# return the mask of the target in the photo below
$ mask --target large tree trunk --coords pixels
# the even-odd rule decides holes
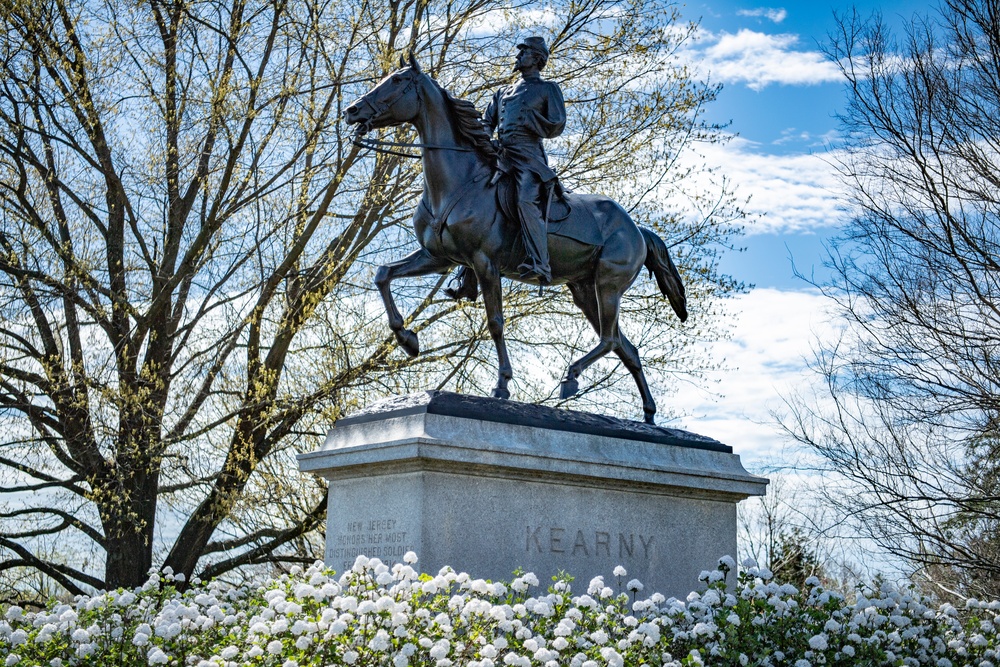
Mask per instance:
[[[159,483],[158,462],[150,461],[148,456],[142,456],[143,460],[129,470],[122,466],[102,484],[95,484],[95,497],[98,503],[106,538],[105,582],[107,589],[140,587],[147,579],[149,571],[153,565],[153,543],[155,514]]]
[[[124,525],[117,536],[108,540],[105,565],[105,580],[108,588],[135,588],[140,586],[147,580],[149,571],[152,567],[152,530],[144,530],[141,526],[134,525],[134,530],[129,530]]]

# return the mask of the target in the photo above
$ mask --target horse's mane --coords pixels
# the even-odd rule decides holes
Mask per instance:
[[[491,165],[495,164],[497,153],[491,141],[491,136],[483,124],[481,115],[472,102],[457,98],[435,81],[431,79],[442,94],[449,112],[454,127],[460,136],[465,140]]]

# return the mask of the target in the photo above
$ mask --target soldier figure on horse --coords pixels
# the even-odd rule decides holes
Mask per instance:
[[[566,114],[561,90],[556,83],[540,79],[540,72],[547,63],[549,52],[542,37],[528,37],[517,45],[518,51],[514,68],[521,73],[522,80],[513,85],[504,87],[496,92],[485,114],[484,123],[490,132],[497,131],[499,151],[498,171],[511,175],[517,190],[517,214],[529,259],[520,268],[524,278],[535,277],[541,284],[549,284],[551,280],[546,234],[546,219],[542,216],[557,181],[556,174],[548,165],[542,141],[560,135],[565,127]]]
[[[516,205],[511,208],[520,226],[526,254],[526,261],[518,267],[524,279],[546,285],[552,280],[548,249],[546,226],[551,198],[561,190],[555,172],[549,167],[542,140],[559,136],[565,127],[566,115],[562,92],[556,83],[542,79],[540,73],[547,63],[549,51],[542,37],[530,36],[519,42],[514,68],[523,77],[517,83],[500,88],[494,95],[486,111],[483,122],[490,135],[497,132],[498,170],[493,179],[494,184],[504,174],[508,175],[515,194]],[[453,298],[476,298],[475,278],[471,269],[462,268],[455,277],[460,287],[446,291]]]
[[[391,331],[404,352],[414,357],[420,353],[419,339],[396,306],[391,287],[394,280],[448,272],[457,266],[464,267],[459,288],[451,293],[454,298],[475,298],[481,286],[487,324],[497,352],[497,383],[491,395],[509,399],[513,370],[504,334],[502,277],[532,284],[564,285],[598,336],[598,345],[570,365],[560,385],[560,397],[568,398],[579,392],[579,377],[590,365],[611,352],[617,355],[633,377],[642,399],[643,419],[653,424],[657,406],[644,376],[639,352],[618,326],[621,298],[645,266],[682,321],[688,317],[683,282],[662,239],[652,230],[639,227],[624,208],[608,196],[565,192],[559,214],[545,221],[557,181],[546,160],[541,139],[558,135],[565,125],[565,112],[559,87],[537,76],[549,55],[543,39],[535,37],[521,41],[516,66],[523,80],[496,93],[484,120],[471,102],[457,99],[423,72],[413,56],[345,110],[346,123],[357,126],[355,142],[376,150],[403,145],[421,149],[425,188],[412,220],[419,248],[406,257],[379,267],[374,280],[383,301]],[[362,140],[370,130],[412,123],[421,140],[410,144]],[[507,176],[497,182],[495,168]],[[516,197],[510,195],[509,185],[516,186]]]

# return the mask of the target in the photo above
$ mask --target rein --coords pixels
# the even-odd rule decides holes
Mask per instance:
[[[475,149],[466,147],[456,146],[448,146],[418,143],[413,143],[386,141],[365,138],[360,135],[355,135],[352,141],[353,145],[379,152],[412,159],[420,159],[421,155],[416,155],[393,150],[390,147],[447,150],[461,152],[474,152]]]

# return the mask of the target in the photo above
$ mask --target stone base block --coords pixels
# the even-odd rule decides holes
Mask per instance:
[[[351,566],[358,554],[398,563],[408,550],[418,553],[420,570],[434,574],[445,565],[481,578],[508,580],[516,569],[533,571],[542,582],[563,571],[575,577],[577,591],[598,574],[614,586],[613,567],[620,565],[646,586],[644,592],[680,596],[695,588],[699,571],[713,568],[720,555],[736,555],[736,505],[741,498],[763,494],[768,480],[748,474],[727,445],[682,431],[575,412],[440,392],[428,392],[384,401],[342,420],[331,430],[322,450],[299,456],[300,469],[330,480],[326,563],[340,572]]]

